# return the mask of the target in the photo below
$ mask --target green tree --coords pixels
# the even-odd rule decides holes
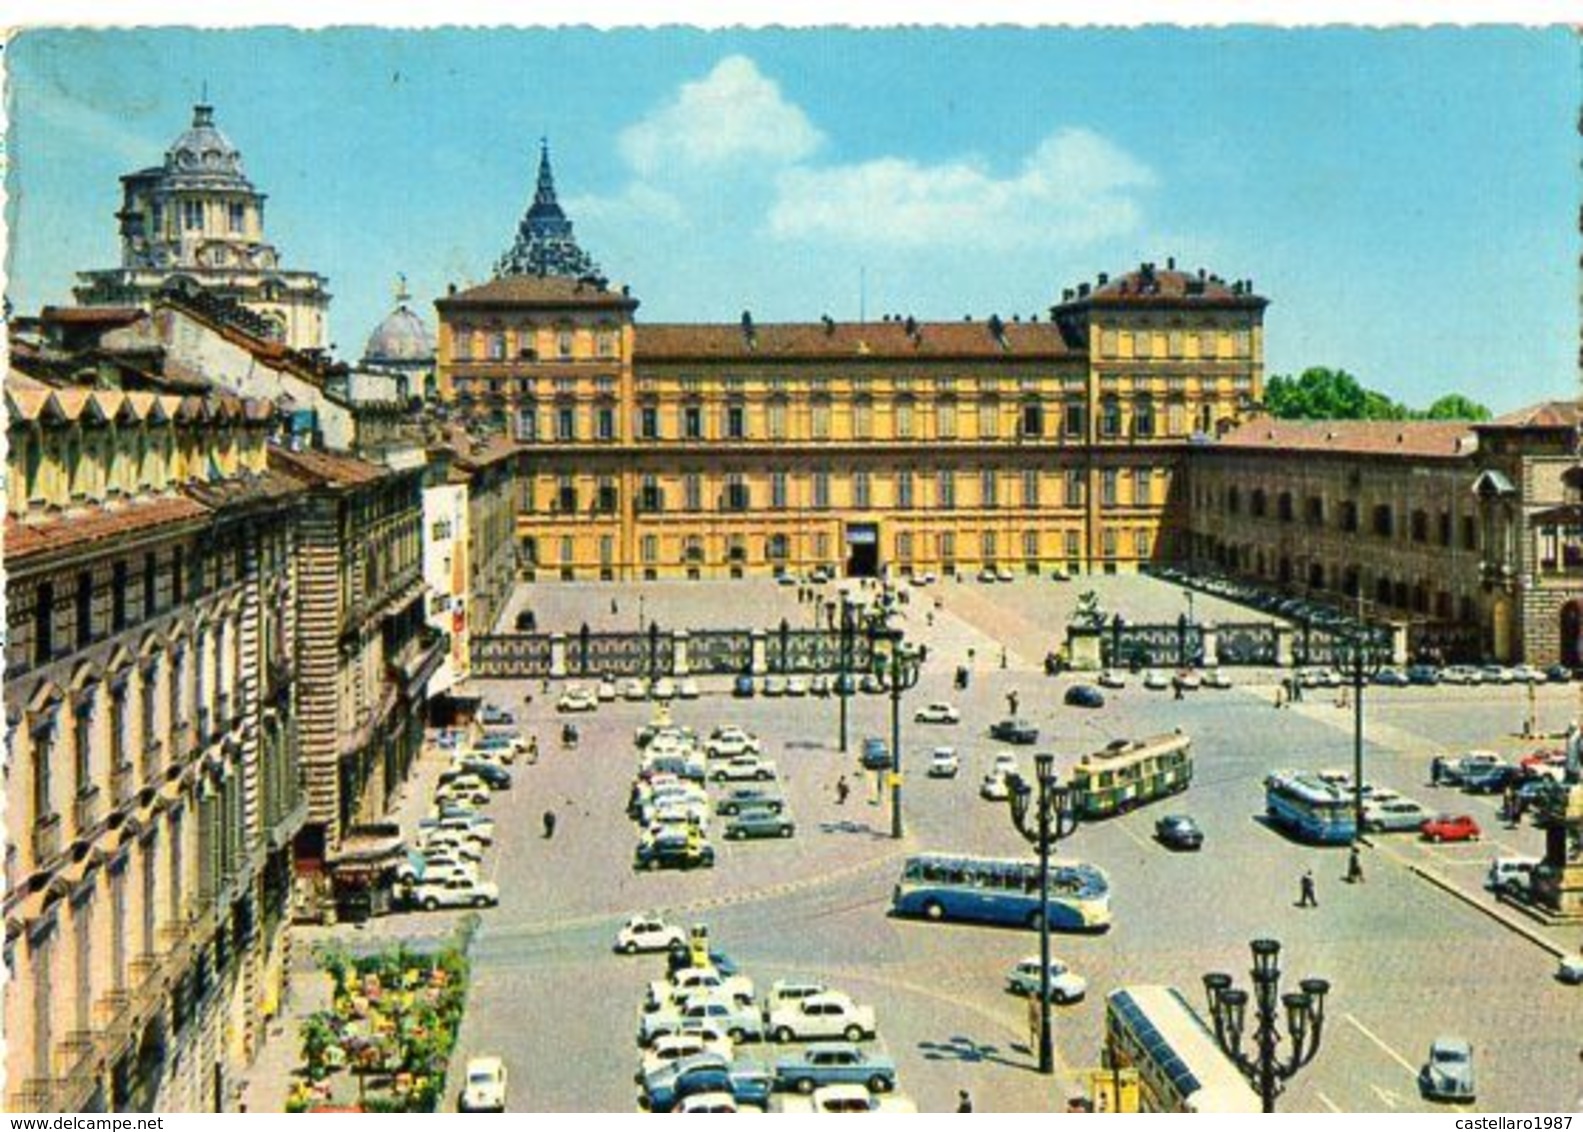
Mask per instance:
[[[1485,421],[1491,419],[1491,411],[1485,406],[1461,394],[1453,393],[1441,397],[1432,403],[1423,414],[1426,419],[1435,420],[1452,420]]]

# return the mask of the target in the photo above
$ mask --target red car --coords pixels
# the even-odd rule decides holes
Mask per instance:
[[[1426,820],[1421,828],[1423,837],[1431,842],[1456,841],[1478,841],[1481,836],[1481,830],[1474,818],[1469,815],[1442,815]]]

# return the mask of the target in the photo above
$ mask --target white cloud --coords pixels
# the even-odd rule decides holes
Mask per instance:
[[[1153,171],[1118,146],[1086,128],[1066,128],[1043,140],[1012,177],[998,178],[979,161],[968,159],[931,166],[892,156],[846,166],[786,169],[777,180],[777,197],[769,210],[769,230],[780,238],[845,241],[908,248],[948,245],[969,245],[996,250],[1039,245],[1075,245],[1115,237],[1137,228],[1141,215],[1137,192],[1155,184]]]
[[[800,108],[784,99],[777,84],[762,74],[751,59],[735,54],[724,59],[703,79],[681,85],[675,97],[623,132],[618,142],[624,158],[639,174],[678,176],[689,167],[712,168],[745,161],[784,165],[809,157],[824,140]]]
[[[630,182],[615,197],[582,196],[565,199],[564,204],[568,212],[578,223],[623,225],[640,224],[681,225],[688,221],[686,210],[680,200],[673,194],[643,182]]]

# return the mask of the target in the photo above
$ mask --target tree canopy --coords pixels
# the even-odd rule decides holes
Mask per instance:
[[[1324,367],[1310,367],[1296,377],[1275,375],[1265,385],[1265,406],[1272,415],[1281,419],[1334,419],[1379,420],[1429,419],[1440,420],[1488,420],[1492,414],[1488,408],[1461,394],[1453,393],[1440,397],[1426,410],[1416,410],[1397,402],[1385,394],[1365,387],[1352,375],[1343,370],[1334,370]]]

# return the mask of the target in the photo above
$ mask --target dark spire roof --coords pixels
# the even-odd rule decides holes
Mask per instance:
[[[496,264],[494,276],[534,275],[576,278],[602,278],[602,273],[590,256],[579,247],[573,234],[573,226],[558,203],[550,161],[547,139],[541,139],[541,152],[534,199],[519,225],[513,245]]]

